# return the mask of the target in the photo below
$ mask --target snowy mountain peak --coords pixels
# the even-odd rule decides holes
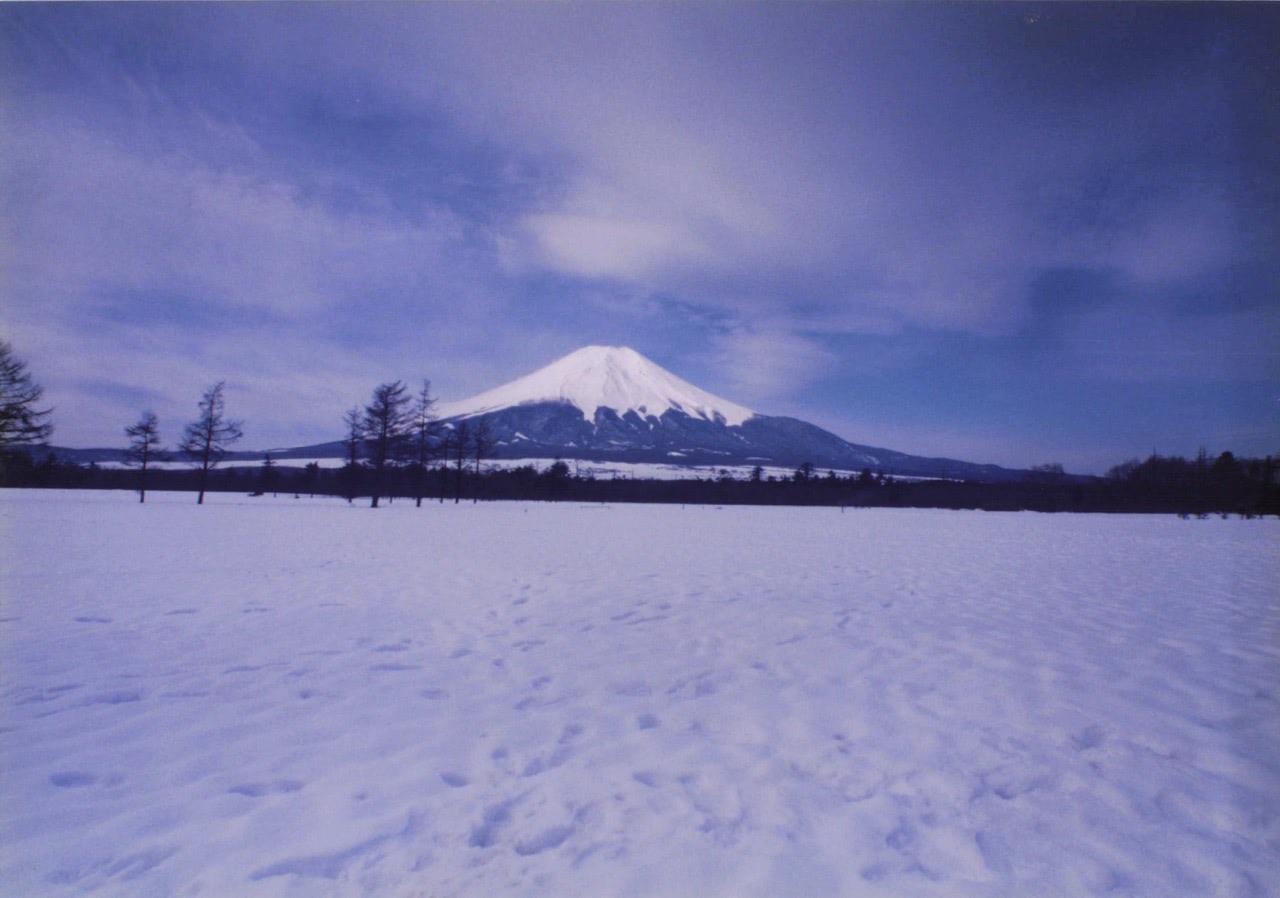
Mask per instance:
[[[586,346],[531,374],[463,401],[442,404],[439,411],[443,418],[470,416],[521,405],[545,402],[565,402],[579,409],[591,420],[599,408],[610,408],[620,416],[633,410],[643,417],[658,417],[671,408],[693,417],[736,427],[755,415],[751,410],[708,393],[686,382],[628,347]]]

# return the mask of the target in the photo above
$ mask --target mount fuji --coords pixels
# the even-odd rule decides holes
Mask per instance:
[[[995,482],[1024,480],[1030,472],[945,458],[928,458],[850,442],[812,424],[794,418],[763,415],[698,388],[628,347],[585,346],[533,373],[461,401],[440,404],[436,410],[442,430],[479,426],[482,419],[490,446],[489,458],[504,460],[550,460],[554,458],[609,464],[633,464],[669,468],[731,467],[796,468],[807,463],[821,471],[872,471],[888,475]],[[341,459],[347,451],[342,441],[268,450],[274,460]],[[61,460],[77,464],[125,462],[123,449],[80,449],[53,447]],[[264,452],[232,451],[225,456],[229,462],[260,462]]]
[[[489,413],[513,407],[550,403],[572,405],[588,419],[594,419],[600,410],[610,410],[620,417],[632,412],[643,418],[659,420],[669,410],[708,422],[737,426],[756,415],[752,411],[706,392],[684,381],[628,347],[586,346],[531,374],[461,402],[442,405],[438,411],[443,418],[460,418]]]
[[[587,346],[517,380],[462,401],[442,404],[436,409],[446,428],[483,417],[497,459],[577,459],[590,461],[723,466],[757,465],[795,467],[808,462],[816,467],[850,471],[868,469],[895,475],[992,480],[1020,479],[1025,472],[943,458],[924,458],[880,448],[851,443],[819,427],[793,418],[766,416],[697,388],[628,347]]]

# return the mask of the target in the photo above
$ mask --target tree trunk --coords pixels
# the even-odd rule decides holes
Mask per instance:
[[[211,437],[206,436],[204,443],[201,468],[198,487],[198,495],[197,504],[202,506],[204,498],[208,472],[210,464],[211,444],[212,446]]]

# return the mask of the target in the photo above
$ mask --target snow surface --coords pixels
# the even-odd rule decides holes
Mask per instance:
[[[155,494],[0,491],[0,892],[6,895],[201,896],[892,896],[1275,895],[1280,878],[1280,523],[1259,521],[927,511],[506,504],[350,507],[339,500],[308,500]]]
[[[588,346],[574,352],[531,374],[466,400],[440,404],[436,410],[442,418],[466,417],[524,404],[543,402],[566,402],[580,409],[589,420],[599,408],[609,408],[621,415],[633,409],[643,417],[659,417],[670,408],[711,422],[721,419],[730,426],[738,426],[755,414],[751,410],[708,393],[677,377],[629,347]]]

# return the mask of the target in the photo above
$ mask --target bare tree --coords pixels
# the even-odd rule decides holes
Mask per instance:
[[[358,479],[360,455],[364,439],[363,416],[361,409],[357,405],[344,413],[345,435],[343,441],[346,452],[346,463],[342,472],[346,488],[346,494],[349,504],[354,501]]]
[[[473,502],[478,501],[481,471],[481,461],[490,457],[496,442],[493,436],[488,415],[482,415],[474,421],[476,422],[471,434],[471,455],[474,462],[474,472],[476,480],[476,489],[473,495]]]
[[[434,413],[435,399],[430,394],[430,380],[424,380],[413,409],[413,419],[411,424],[413,457],[416,468],[414,475],[416,506],[420,508],[426,488],[429,462],[434,459],[439,449],[439,439],[437,419]]]
[[[127,450],[128,463],[139,468],[139,503],[145,503],[148,466],[163,450],[160,440],[157,415],[150,411],[145,411],[136,424],[124,428],[131,442]]]
[[[446,443],[447,447],[446,452],[452,452],[454,467],[454,504],[460,502],[465,464],[469,457],[471,442],[471,433],[469,423],[465,420],[460,420],[455,423]]]
[[[403,383],[398,381],[379,385],[374,391],[372,401],[364,408],[363,429],[374,472],[371,507],[377,508],[379,504],[379,495],[383,490],[385,470],[401,458],[409,428],[410,416],[407,408],[410,401]]]
[[[43,394],[43,388],[33,382],[24,362],[14,356],[11,345],[6,340],[0,340],[0,451],[15,444],[43,444],[52,433],[52,425],[46,420],[52,413],[52,409],[36,409]]]
[[[179,448],[199,470],[199,488],[197,504],[203,504],[207,482],[208,472],[218,464],[226,453],[228,446],[242,438],[241,421],[226,421],[224,407],[224,381],[220,381],[206,390],[199,404],[199,418],[187,425]]]
[[[312,461],[303,466],[302,484],[313,499],[320,476],[320,466],[318,461]]]
[[[259,473],[259,492],[264,495],[269,492],[278,497],[279,472],[276,464],[269,453],[265,453]]]

